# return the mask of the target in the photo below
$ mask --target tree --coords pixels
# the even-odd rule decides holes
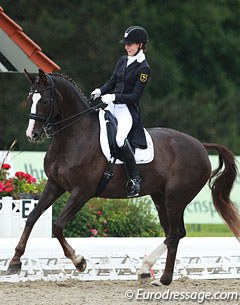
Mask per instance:
[[[151,78],[141,102],[144,123],[146,127],[155,126],[165,126],[181,130],[197,137],[202,141],[219,142],[226,145],[236,153],[240,152],[238,119],[239,115],[238,100],[239,102],[240,39],[239,35],[240,23],[238,12],[240,8],[240,2],[236,0],[215,0],[208,2],[201,0],[182,1],[174,0],[149,1],[145,0],[128,1],[122,0],[92,1],[82,0],[81,2],[73,0],[67,1],[33,1],[30,5],[28,0],[20,0],[16,2],[4,0],[1,4],[8,15],[16,21],[33,40],[41,46],[42,50],[62,68],[62,72],[72,77],[88,97],[92,89],[101,85],[109,78],[118,57],[125,52],[118,43],[128,25],[137,24],[143,25],[149,32],[150,41],[147,52],[148,60],[151,66]],[[31,150],[39,150],[46,149],[47,145],[35,146],[28,144],[24,137],[28,110],[24,107],[29,85],[23,76],[11,75],[1,75],[1,101],[4,106],[0,112],[1,126],[0,142],[2,147],[17,137],[18,149]]]

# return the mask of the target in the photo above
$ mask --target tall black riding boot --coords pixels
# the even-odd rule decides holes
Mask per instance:
[[[127,197],[135,197],[139,195],[141,187],[141,182],[142,180],[139,172],[138,172],[134,154],[130,145],[127,139],[126,139],[123,146],[121,148],[121,156],[122,160],[125,164],[127,172],[128,180],[126,187],[127,189]]]

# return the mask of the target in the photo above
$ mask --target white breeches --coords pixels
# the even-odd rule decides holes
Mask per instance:
[[[118,124],[116,139],[116,144],[117,142],[118,147],[122,147],[124,144],[124,142],[128,135],[131,129],[133,124],[133,120],[130,112],[126,104],[119,104],[109,103],[105,110],[109,110],[117,120]]]

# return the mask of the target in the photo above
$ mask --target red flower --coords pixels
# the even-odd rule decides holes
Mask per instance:
[[[100,216],[102,216],[102,211],[98,210],[100,211],[97,211],[97,214]]]
[[[13,181],[8,179],[7,181],[6,179],[5,187],[12,187]]]
[[[34,183],[32,184],[36,183],[37,180],[35,180],[37,179],[31,176],[32,175],[26,174],[30,176],[27,177],[26,175],[26,179],[29,184],[31,184]]]
[[[15,175],[19,180],[21,180],[25,178],[26,176],[26,174],[24,172],[20,171],[18,172],[16,172]]]
[[[23,174],[26,176],[23,178],[27,179],[27,180],[32,178],[33,177],[29,174],[27,173]]]
[[[5,186],[3,182],[0,182],[0,192],[4,192],[5,190]]]
[[[98,230],[96,229],[91,229],[90,232],[91,232],[93,236],[97,236],[98,232]]]
[[[2,164],[2,169],[3,169],[7,170],[11,168],[11,166],[10,165],[5,163],[6,164]]]
[[[13,187],[11,186],[6,187],[8,186],[6,186],[5,190],[7,193],[11,193],[13,191]]]

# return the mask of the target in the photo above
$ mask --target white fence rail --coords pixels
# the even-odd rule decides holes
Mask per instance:
[[[68,278],[82,280],[136,280],[138,271],[141,265],[143,258],[163,242],[163,238],[69,238],[68,241],[73,246],[77,253],[83,255],[87,261],[87,267],[84,273],[78,273],[70,260],[66,259],[58,242],[55,238],[30,238],[26,251],[22,259],[22,271],[20,275],[9,275],[6,273],[10,258],[11,258],[18,240],[14,238],[8,239],[0,239],[0,282],[27,281],[40,280],[63,280]],[[174,279],[184,276],[191,278],[205,279],[226,278],[240,278],[240,246],[236,238],[184,238],[180,243],[175,268]],[[152,273],[155,278],[160,278],[164,268],[166,256],[160,258],[152,269]]]

